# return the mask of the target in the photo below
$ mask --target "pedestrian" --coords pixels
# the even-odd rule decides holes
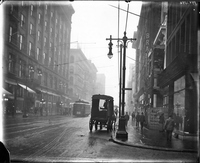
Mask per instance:
[[[140,115],[138,111],[137,113],[136,118],[136,126],[138,129],[140,120]]]
[[[127,111],[125,115],[126,123],[126,127],[127,125],[129,120],[129,116]]]
[[[164,113],[161,113],[160,117],[159,118],[159,123],[161,124],[161,128],[160,132],[163,132],[164,130],[164,124],[165,122],[164,117]]]
[[[143,113],[143,111],[140,117],[140,121],[141,129],[142,131],[145,121],[145,117]]]
[[[132,121],[133,121],[135,117],[135,113],[133,111],[132,113]]]
[[[165,128],[167,136],[167,141],[171,141],[172,137],[172,133],[174,129],[175,124],[174,121],[174,120],[171,115],[170,115],[168,119],[166,120],[165,124]]]

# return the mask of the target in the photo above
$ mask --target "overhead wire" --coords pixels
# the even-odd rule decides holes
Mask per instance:
[[[119,11],[120,7],[120,0],[118,0],[118,39],[119,39],[119,35],[120,25],[120,9]],[[119,67],[120,61],[120,56],[119,45],[119,41],[118,42],[118,81],[119,79],[118,83],[120,80],[120,65]]]

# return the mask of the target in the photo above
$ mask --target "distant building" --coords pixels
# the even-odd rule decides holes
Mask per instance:
[[[105,94],[105,81],[106,79],[105,74],[103,74],[97,73],[97,76],[95,90],[95,94]]]
[[[70,52],[70,60],[69,67],[70,65],[69,82],[69,93],[71,98],[72,96],[72,100],[73,102],[80,99],[88,101],[91,101],[91,98],[95,91],[96,77],[97,69],[93,63],[89,60],[88,60],[84,54],[81,49],[71,49]]]
[[[131,88],[131,90],[126,90],[126,98],[125,96],[126,100],[126,107],[125,107],[127,112],[132,113],[134,111],[135,111],[134,101],[133,94],[135,88],[134,87],[135,84],[134,80],[135,70],[135,66],[134,64],[130,64],[129,67],[129,74],[127,82],[126,88]]]
[[[8,1],[3,4],[5,8],[4,13],[4,34],[3,71],[3,87],[12,94],[7,96],[8,100],[5,104],[6,112],[15,114],[17,112],[23,112],[24,115],[29,113],[40,114],[62,114],[61,108],[69,105],[68,83],[69,57],[71,26],[71,18],[75,11],[69,2],[67,5],[58,5],[37,1],[22,1],[14,2]]]

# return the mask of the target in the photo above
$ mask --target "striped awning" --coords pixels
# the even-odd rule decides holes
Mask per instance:
[[[36,92],[27,86],[26,86],[22,84],[18,84],[20,83],[17,84],[31,93],[36,93]]]
[[[2,89],[2,94],[11,95],[13,94],[3,88]]]

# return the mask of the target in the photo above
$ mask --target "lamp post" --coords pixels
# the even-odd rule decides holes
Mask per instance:
[[[24,105],[24,111],[23,118],[24,118],[28,117],[27,112],[27,108],[28,104],[27,106],[28,102],[27,101],[28,97],[28,93],[27,90],[28,92],[27,87],[27,80],[30,79],[31,79],[31,73],[34,73],[34,69],[33,66],[29,66],[29,68],[28,72],[29,70],[28,74],[28,78],[26,78],[26,89],[25,93],[26,91],[25,95],[26,94],[24,98],[25,100],[26,98]]]
[[[42,107],[40,109],[40,115],[43,116],[43,110],[44,106],[43,105],[45,104],[45,100],[42,98],[41,103],[42,103]]]
[[[128,133],[126,132],[126,128],[125,123],[126,125],[126,120],[124,115],[125,101],[125,79],[126,63],[126,49],[128,41],[132,41],[137,39],[133,38],[130,38],[132,39],[127,38],[126,33],[125,31],[124,34],[123,38],[112,38],[111,34],[109,39],[108,37],[106,40],[110,40],[109,47],[109,51],[108,56],[110,58],[109,56],[112,56],[112,40],[114,40],[121,41],[123,44],[123,74],[122,91],[122,100],[121,105],[122,103],[122,107],[120,112],[121,114],[119,120],[119,126],[118,130],[116,134],[116,138],[125,139],[129,138],[128,137]],[[119,100],[121,101],[121,84],[120,85],[120,98]],[[121,66],[120,68],[120,83],[121,81]],[[120,64],[121,62],[122,64],[122,59],[120,55]],[[122,44],[120,50],[122,51]],[[119,54],[122,55],[121,53]]]

